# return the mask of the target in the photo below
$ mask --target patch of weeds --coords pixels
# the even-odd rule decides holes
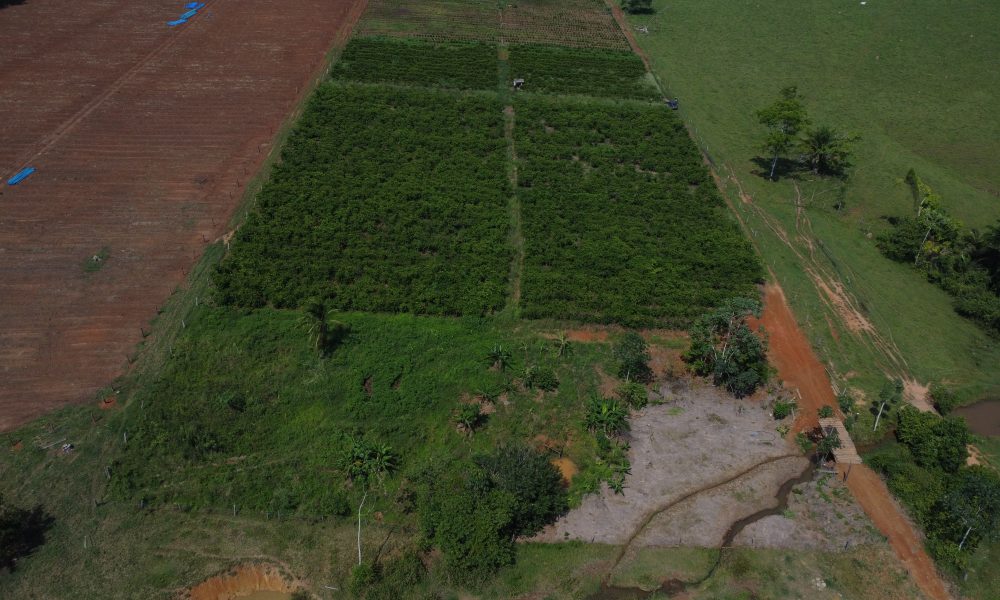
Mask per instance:
[[[783,516],[788,519],[794,519],[795,517],[795,513],[790,509],[786,508],[782,513]]]
[[[105,262],[110,255],[110,248],[104,245],[98,252],[94,254],[85,261],[83,265],[84,271],[89,273],[98,271],[103,267]]]
[[[668,415],[672,416],[676,416],[682,414],[684,411],[684,409],[680,407],[673,407],[668,410]]]

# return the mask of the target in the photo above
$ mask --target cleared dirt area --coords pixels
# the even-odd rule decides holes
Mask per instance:
[[[697,382],[690,384],[682,380],[671,384],[665,384],[661,394],[674,399],[667,403],[646,408],[632,417],[632,429],[629,435],[631,474],[627,479],[624,495],[617,495],[606,488],[584,499],[582,505],[539,534],[537,541],[560,541],[571,539],[612,544],[626,544],[633,540],[640,544],[717,545],[732,522],[769,505],[782,481],[800,474],[806,462],[797,450],[775,431],[775,422],[760,403],[732,399],[713,387]],[[712,526],[700,531],[685,524],[676,527],[677,521],[667,514],[671,510],[692,510]],[[760,493],[748,494],[747,487],[756,488]]]
[[[143,329],[195,262],[205,245],[222,235],[248,180],[259,167],[286,116],[321,73],[327,51],[347,34],[366,6],[364,0],[308,0],[286,4],[271,0],[210,0],[190,22],[172,29],[165,24],[184,11],[180,1],[48,0],[9,6],[0,12],[0,175],[7,177],[29,163],[38,171],[15,188],[0,182],[0,429],[8,429],[65,404],[86,401],[123,371]]]

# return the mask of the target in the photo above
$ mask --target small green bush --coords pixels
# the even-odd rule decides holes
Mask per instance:
[[[636,410],[644,408],[648,403],[648,393],[646,389],[643,385],[633,381],[622,383],[616,390],[616,394],[620,400],[631,408]]]
[[[819,418],[830,418],[834,416],[834,411],[832,407],[828,405],[824,405],[817,410]]]
[[[538,389],[546,391],[555,391],[559,385],[559,380],[552,368],[544,366],[532,366],[527,369],[525,376],[525,385],[532,389]]]
[[[793,400],[778,400],[774,403],[773,410],[773,415],[776,420],[781,420],[789,416],[797,405]]]

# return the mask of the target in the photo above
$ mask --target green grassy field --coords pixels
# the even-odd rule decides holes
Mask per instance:
[[[885,372],[954,385],[966,401],[1000,390],[1000,346],[972,323],[953,313],[950,298],[913,270],[882,257],[870,237],[885,226],[882,216],[907,214],[913,204],[902,177],[912,167],[943,197],[946,209],[970,226],[981,228],[1000,217],[1000,173],[994,165],[1000,142],[1000,72],[995,64],[1000,50],[1000,5],[990,1],[839,3],[804,1],[703,3],[696,0],[654,1],[655,15],[631,17],[632,23],[648,26],[649,34],[636,33],[667,93],[681,98],[681,114],[701,148],[712,158],[725,186],[814,343],[842,380],[869,393],[875,392]],[[814,119],[860,134],[854,173],[842,191],[840,182],[804,176],[772,183],[761,178],[753,161],[763,133],[752,112],[774,100],[780,87],[797,84]],[[803,269],[802,253],[811,240],[815,263],[835,277],[855,299],[865,317],[877,328],[879,340],[846,329]],[[762,209],[789,236],[791,247],[775,235],[756,209]],[[739,188],[754,199],[752,206],[739,201]]]

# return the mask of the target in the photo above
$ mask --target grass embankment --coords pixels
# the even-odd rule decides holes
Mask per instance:
[[[732,2],[710,6],[695,0],[657,1],[655,15],[632,17],[632,23],[648,25],[649,34],[636,33],[667,93],[681,97],[682,115],[699,144],[711,156],[731,198],[784,289],[815,346],[849,385],[874,395],[888,371],[924,382],[938,381],[953,385],[966,401],[1000,390],[1000,345],[976,326],[953,312],[951,298],[916,271],[882,257],[870,236],[885,228],[882,216],[910,214],[913,202],[903,178],[911,166],[942,196],[946,210],[969,226],[981,228],[1000,217],[1000,183],[993,158],[1000,149],[1000,72],[992,64],[1000,49],[1000,34],[993,25],[1000,17],[1000,5],[986,1],[967,2],[959,6],[928,1],[849,4],[816,1],[755,4]],[[763,134],[752,113],[775,98],[780,87],[797,84],[815,120],[861,134],[852,179],[842,188],[839,181],[787,177],[776,183],[766,181],[753,161]],[[851,332],[811,280],[796,252],[807,254],[842,283],[877,330],[880,340]],[[778,238],[761,216],[758,207],[788,235],[794,250]],[[752,205],[740,202],[739,188],[754,199]]]

